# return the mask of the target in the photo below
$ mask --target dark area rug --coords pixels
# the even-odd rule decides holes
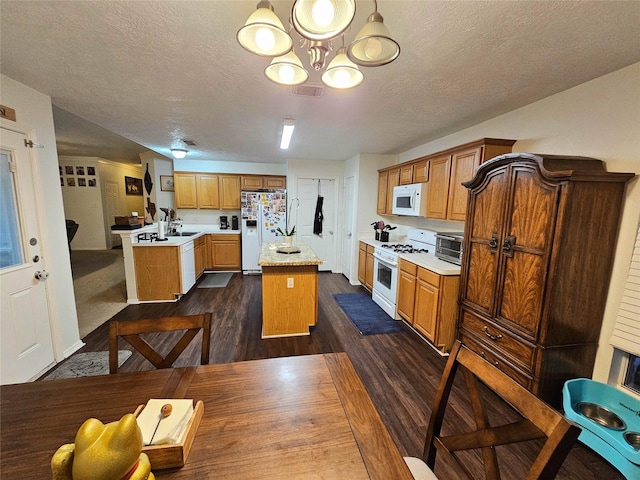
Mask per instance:
[[[333,295],[335,300],[362,335],[367,335],[403,332],[404,328],[401,322],[394,320],[390,317],[365,293],[342,293]]]
[[[42,380],[49,380],[65,378],[72,378],[90,376],[105,375],[109,374],[109,352],[105,351],[91,352],[77,354],[72,356]],[[133,353],[128,350],[118,350],[118,365],[121,366]]]
[[[197,288],[222,288],[226,287],[234,272],[222,272],[220,273],[214,273],[206,274],[201,282],[198,284]]]

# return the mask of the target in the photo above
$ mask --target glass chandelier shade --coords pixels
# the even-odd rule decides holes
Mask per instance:
[[[329,40],[343,33],[349,26],[355,17],[356,7],[355,0],[295,0],[292,10],[291,18],[294,29],[304,38],[308,40]]]
[[[265,70],[265,75],[273,82],[284,85],[298,85],[304,83],[308,78],[308,72],[304,69],[300,60],[293,50],[284,55],[273,59],[270,64]]]
[[[271,57],[283,55],[292,49],[293,45],[293,41],[290,35],[286,31],[280,20],[273,11],[273,7],[269,1],[264,0],[258,3],[256,11],[248,18],[245,24],[237,33],[237,39],[241,46],[250,52],[262,56],[267,56]]]
[[[383,17],[377,12],[373,12],[369,17],[367,22],[357,35],[355,39],[348,47],[347,54],[350,59],[357,64],[363,66],[381,66],[389,63],[396,59],[400,53],[400,45],[394,40],[393,40],[388,29],[383,23]]]
[[[361,84],[364,80],[364,76],[356,64],[349,60],[346,54],[346,49],[343,45],[337,52],[334,58],[329,64],[326,70],[321,77],[322,82],[329,87],[339,89],[347,89],[355,87]]]

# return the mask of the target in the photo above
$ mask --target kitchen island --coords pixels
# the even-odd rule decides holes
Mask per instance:
[[[278,251],[278,247],[284,244],[264,242],[262,246],[258,263],[262,268],[262,287],[263,321],[262,338],[305,335],[309,335],[309,327],[315,325],[317,321],[318,301],[318,265],[324,263],[307,244],[295,244],[301,251],[297,253],[282,253]]]

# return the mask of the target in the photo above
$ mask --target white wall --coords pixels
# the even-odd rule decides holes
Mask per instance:
[[[76,157],[60,156],[59,161],[62,183],[61,187],[63,199],[65,218],[73,220],[80,225],[71,245],[73,250],[103,250],[107,248],[103,219],[104,215],[101,190],[99,159],[95,157]],[[77,167],[81,168],[80,173]]]
[[[253,163],[245,162],[233,162],[206,160],[191,160],[186,158],[182,159],[173,159],[173,167],[175,171],[203,172],[214,173],[252,174],[269,175],[287,175],[287,166],[283,164]]]
[[[525,152],[587,156],[605,160],[608,171],[640,173],[640,62],[467,129],[425,144],[397,155],[399,163],[485,137],[516,139],[513,152]],[[593,378],[599,381],[607,381],[614,349],[608,344],[622,296],[640,216],[640,182],[637,177],[628,183],[617,245],[613,246],[615,253],[614,264]]]
[[[55,360],[60,361],[83,345],[79,338],[78,325],[67,240],[62,194],[59,185],[59,170],[52,111],[51,98],[24,85],[4,75],[0,75],[0,103],[16,110],[17,122],[0,119],[1,126],[27,134],[32,141],[45,146],[40,149],[33,149],[31,153],[36,157],[37,168],[34,172],[34,185],[37,193],[36,202],[40,214],[38,220],[41,232],[42,260],[44,266],[50,274],[47,284],[47,298],[50,311]]]

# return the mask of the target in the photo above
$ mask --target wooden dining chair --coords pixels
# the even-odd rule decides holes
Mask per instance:
[[[541,438],[542,445],[527,474],[518,477],[524,479],[553,479],[556,475],[580,432],[579,428],[569,422],[566,418],[458,340],[452,349],[437,391],[427,431],[427,436],[422,458],[405,457],[406,462],[416,480],[438,480],[433,472],[437,453],[442,456],[447,469],[453,469],[451,478],[477,478],[470,473],[468,456],[465,462],[457,452],[473,449],[480,449],[484,468],[484,478],[494,480],[501,479],[495,447]],[[463,373],[476,426],[476,431],[465,431],[443,436],[441,431],[456,372],[460,366]],[[491,426],[479,382],[481,382],[512,407],[517,414],[518,420],[511,423]]]
[[[181,316],[131,320],[111,320],[109,327],[109,367],[110,373],[117,373],[118,365],[118,338],[121,337],[152,363],[157,368],[167,368],[172,366],[175,361],[196,336],[198,332],[202,330],[201,364],[209,364],[211,325],[212,313],[206,313],[199,315]],[[186,330],[167,355],[162,355],[144,339],[139,335],[149,333],[178,331]]]

